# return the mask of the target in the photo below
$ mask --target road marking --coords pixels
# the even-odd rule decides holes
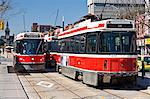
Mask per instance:
[[[55,84],[44,81],[40,81],[40,82],[35,85],[37,85],[42,86],[48,88],[50,88]]]

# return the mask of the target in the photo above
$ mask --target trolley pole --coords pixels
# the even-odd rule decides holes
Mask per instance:
[[[145,73],[144,61],[142,61],[142,79],[144,79]]]

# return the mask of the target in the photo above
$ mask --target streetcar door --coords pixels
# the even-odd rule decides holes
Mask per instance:
[[[68,64],[68,59],[66,55],[62,55],[61,58],[61,65],[63,66],[67,66]]]

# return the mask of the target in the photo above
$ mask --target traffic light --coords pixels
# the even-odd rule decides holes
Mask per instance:
[[[0,30],[4,30],[4,21],[2,20],[0,20]]]

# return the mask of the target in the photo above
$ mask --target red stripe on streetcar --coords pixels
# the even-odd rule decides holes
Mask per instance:
[[[76,32],[83,31],[81,30],[86,30],[87,28],[87,26],[74,30],[67,32],[63,32],[65,33],[58,35],[61,36],[69,34]]]
[[[63,32],[65,33],[58,35],[61,36],[67,35],[72,33],[81,31],[89,29],[99,28],[100,27],[104,27],[105,24],[99,24],[98,27],[91,28],[87,28],[87,26],[81,28],[75,29],[77,30],[72,30],[68,32]]]
[[[105,24],[99,24],[98,28],[99,27],[104,27]]]
[[[18,62],[22,63],[23,62],[27,62],[25,63],[32,62],[36,62],[34,63],[39,62],[45,62],[45,60],[44,55],[42,56],[17,56],[18,60]]]

